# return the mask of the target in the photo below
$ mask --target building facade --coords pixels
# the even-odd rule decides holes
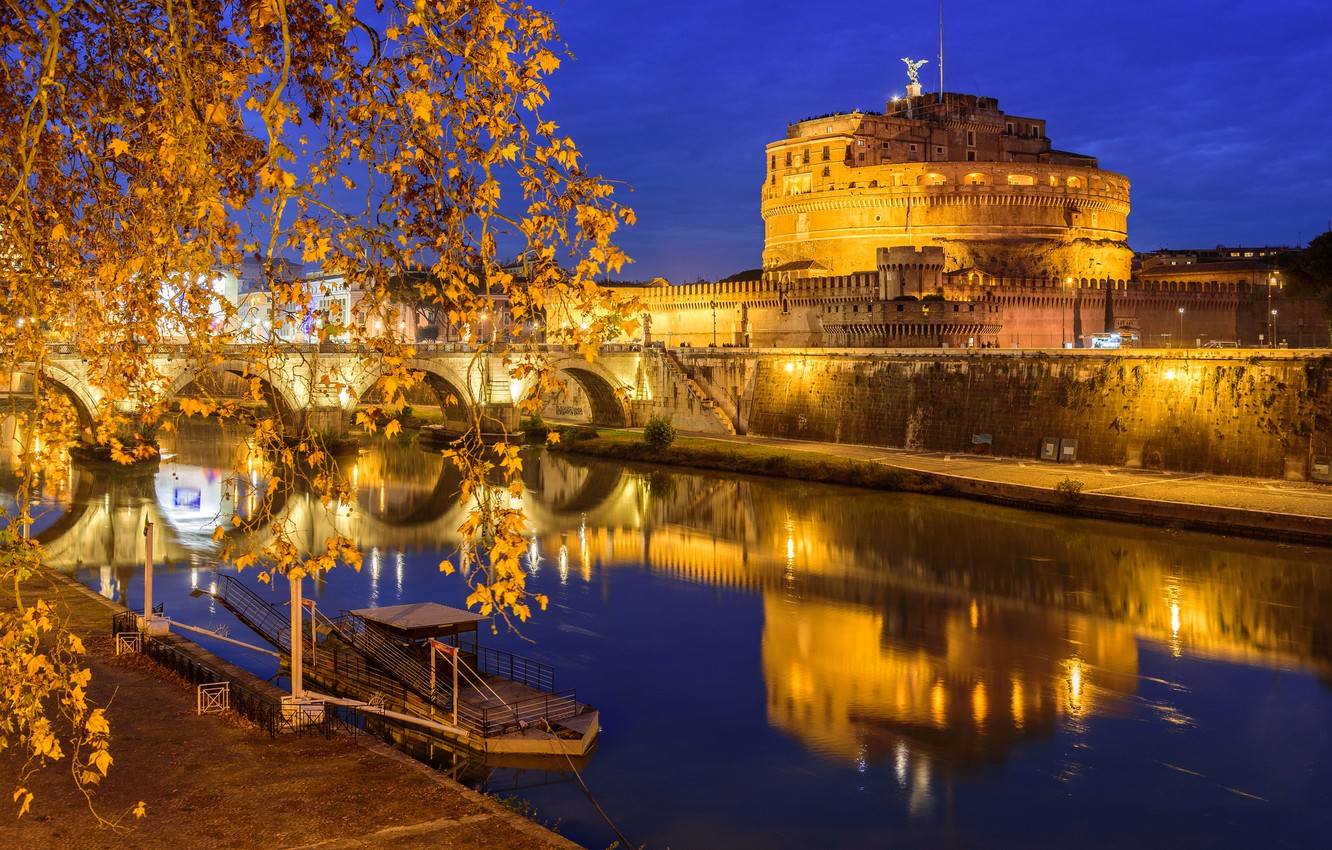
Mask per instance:
[[[1126,241],[1130,183],[1126,176],[1101,169],[1095,157],[1055,150],[1045,132],[1045,121],[1004,114],[996,99],[952,92],[919,94],[890,102],[884,114],[853,112],[803,120],[789,126],[785,139],[767,145],[761,211],[765,226],[763,269],[780,275],[792,264],[811,264],[825,274],[838,275],[875,270],[880,247],[941,247],[947,269],[974,267],[1012,277],[1072,277],[1128,279],[1132,256]]]

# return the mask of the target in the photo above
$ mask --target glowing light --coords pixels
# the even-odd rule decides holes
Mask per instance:
[[[559,550],[558,563],[558,568],[560,577],[560,581],[562,585],[567,582],[568,574],[568,547],[565,545],[561,545]]]
[[[979,611],[977,603],[973,598],[970,604],[969,614],[970,616],[970,624],[972,631],[976,631],[978,629],[979,619]]]
[[[894,750],[894,772],[898,783],[900,787],[905,788],[907,783],[909,760],[909,752],[906,746],[902,741],[896,743]]]
[[[972,693],[972,711],[976,727],[984,727],[988,714],[988,696],[984,682],[977,682],[974,687]]]
[[[942,728],[946,725],[946,701],[947,695],[942,681],[936,681],[931,690],[930,699],[932,720],[935,725]]]
[[[1074,656],[1064,663],[1067,671],[1065,707],[1070,717],[1079,718],[1085,714],[1087,708],[1084,701],[1084,690],[1086,686],[1083,664],[1080,658]]]
[[[1167,380],[1174,380],[1176,377],[1176,370],[1172,369],[1168,369],[1164,374],[1164,378]]]
[[[342,406],[346,406],[349,402],[350,394],[348,390],[345,386],[339,389],[338,397],[339,401]]]
[[[795,364],[792,362],[787,362],[784,366],[785,371],[789,373],[793,372],[795,368]]]
[[[1025,721],[1025,708],[1024,689],[1021,680],[1015,675],[1011,681],[1011,696],[1010,700],[1012,713],[1015,727],[1020,730],[1023,726]]]

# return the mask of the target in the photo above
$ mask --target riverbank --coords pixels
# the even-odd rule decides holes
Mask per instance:
[[[641,431],[601,430],[592,437],[587,429],[567,429],[554,450],[622,460],[947,496],[1070,515],[1332,547],[1332,486],[1308,483],[1167,472],[967,454],[916,452],[879,447],[738,436],[681,436],[669,447],[657,451],[643,443]]]
[[[46,573],[24,584],[25,594],[55,602],[67,615],[69,629],[82,638],[93,675],[90,692],[95,703],[109,706],[114,764],[92,798],[100,815],[115,820],[142,799],[148,808],[145,819],[125,818],[128,834],[97,827],[81,794],[71,785],[67,760],[51,764],[28,784],[36,795],[31,811],[22,818],[0,817],[0,847],[171,849],[182,847],[251,848],[500,848],[504,850],[577,850],[578,845],[509,810],[501,802],[471,790],[365,734],[299,737],[288,732],[273,736],[233,714],[197,715],[195,689],[142,655],[115,656],[110,628],[112,614],[125,610],[62,574]],[[12,747],[0,752],[0,774],[14,782],[21,763]],[[273,687],[234,667],[229,675],[248,676],[247,686],[255,690]],[[191,654],[208,654],[192,645]]]

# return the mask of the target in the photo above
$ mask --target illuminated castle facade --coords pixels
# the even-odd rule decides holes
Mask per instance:
[[[761,212],[765,225],[763,269],[770,273],[807,269],[815,274],[843,275],[876,270],[878,249],[939,247],[943,250],[945,270],[980,268],[991,274],[1023,278],[1128,279],[1132,254],[1126,241],[1130,183],[1125,176],[1100,169],[1097,158],[1052,149],[1043,120],[1008,115],[999,109],[997,99],[956,93],[921,93],[912,85],[913,95],[889,103],[884,114],[850,113],[809,119],[790,125],[785,138],[767,146]]]

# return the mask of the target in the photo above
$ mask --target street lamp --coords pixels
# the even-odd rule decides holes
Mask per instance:
[[[1061,304],[1061,348],[1063,348],[1067,339],[1066,326],[1066,304]],[[1061,291],[1061,301],[1067,302],[1068,298],[1067,293],[1067,287],[1071,287],[1073,280],[1072,276],[1065,279],[1065,287]]]
[[[1185,346],[1184,339],[1184,317],[1185,309],[1182,305],[1178,310],[1180,320],[1179,343],[1180,348]]]
[[[1269,347],[1275,347],[1275,322],[1278,314],[1278,310],[1272,308],[1269,313],[1268,335],[1269,341]]]
[[[712,320],[713,329],[712,333],[712,347],[717,347],[717,303],[715,299],[711,300]]]

